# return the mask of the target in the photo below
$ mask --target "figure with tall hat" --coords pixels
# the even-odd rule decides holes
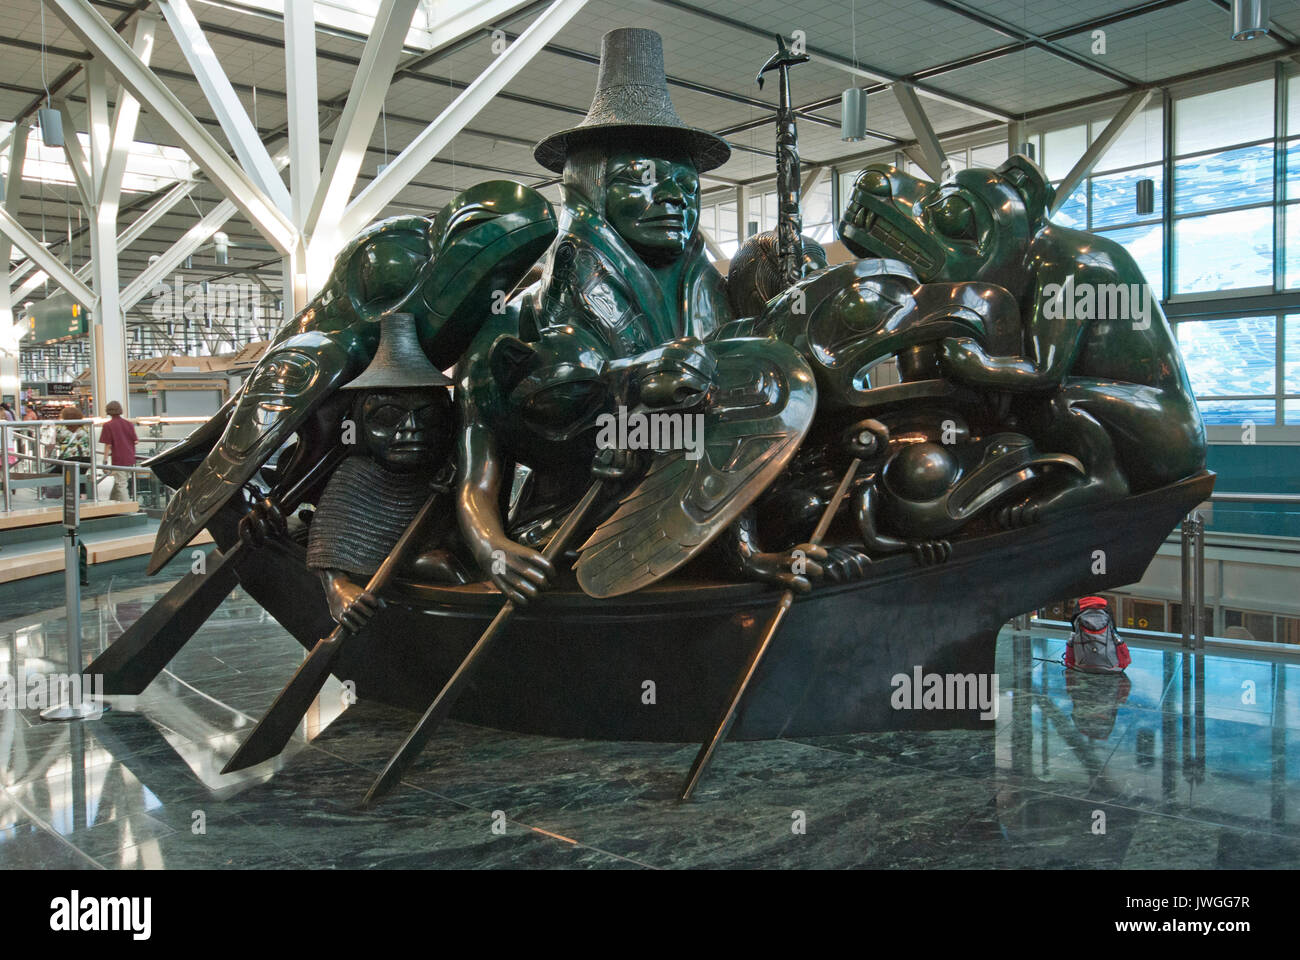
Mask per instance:
[[[505,313],[486,324],[460,366],[461,474],[458,501],[461,530],[473,554],[498,587],[520,603],[537,594],[555,572],[539,551],[556,522],[586,487],[590,471],[607,478],[610,463],[592,464],[598,418],[619,406],[722,418],[715,401],[725,393],[734,402],[753,384],[774,381],[793,386],[776,397],[750,397],[753,431],[765,430],[770,446],[746,458],[676,464],[675,484],[658,472],[653,483],[669,518],[644,524],[646,537],[678,538],[679,559],[704,546],[735,514],[735,506],[795,448],[808,424],[782,421],[784,406],[800,393],[797,356],[753,339],[740,350],[708,340],[736,319],[724,279],[708,260],[699,226],[701,174],[727,162],[731,149],[721,137],[683,123],[669,97],[661,38],[651,30],[624,27],[604,34],[596,89],[589,112],[579,125],[547,137],[534,149],[537,162],[562,176],[557,235],[544,261],[540,282]],[[627,575],[611,585],[593,571],[607,559],[580,565],[577,576],[585,589],[603,592],[643,582],[648,568],[670,569],[660,554],[653,563],[627,560]],[[517,462],[531,468],[526,487],[509,503],[505,494]],[[686,507],[693,484],[714,491],[707,507]],[[606,548],[621,542],[630,558],[643,546],[625,534],[610,539],[601,534]],[[634,472],[638,458],[625,457],[613,469],[619,477]],[[708,434],[719,438],[737,428],[733,425]],[[724,387],[718,377],[738,378]]]

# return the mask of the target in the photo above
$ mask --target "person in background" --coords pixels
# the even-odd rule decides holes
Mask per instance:
[[[90,432],[83,429],[83,425],[79,423],[67,425],[60,423],[56,430],[56,457],[61,460],[70,460],[90,463]],[[62,408],[59,419],[63,421],[75,421],[85,419],[81,409],[75,405],[68,405]]]
[[[105,409],[110,419],[101,428],[100,440],[108,449],[111,465],[130,467],[135,465],[137,437],[133,424],[122,416],[122,405],[117,401],[110,401]],[[129,472],[121,470],[113,470],[113,487],[111,499],[117,501],[130,500]]]
[[[7,454],[10,468],[14,467],[19,461],[16,455],[17,445],[17,439],[13,431],[8,431],[6,442]],[[10,404],[6,401],[0,401],[0,415],[6,421],[16,421],[17,417]]]

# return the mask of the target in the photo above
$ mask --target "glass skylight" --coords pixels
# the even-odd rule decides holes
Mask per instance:
[[[149,193],[167,187],[179,180],[190,180],[196,173],[196,169],[183,149],[136,141],[129,154],[123,180],[123,193]],[[24,181],[31,183],[43,183],[70,186],[75,182],[63,148],[51,148],[44,145],[38,128],[33,126],[28,136],[26,159],[23,170]],[[85,134],[77,134],[84,155],[90,156],[89,137]],[[7,179],[10,153],[6,150],[0,164]],[[12,130],[12,123],[0,123],[0,141]]]

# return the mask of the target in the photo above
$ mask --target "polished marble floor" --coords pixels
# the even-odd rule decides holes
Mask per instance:
[[[997,868],[1235,868],[1300,866],[1300,666],[1135,648],[1126,680],[1063,671],[1060,639],[1003,632],[998,647],[1000,715],[990,729],[874,734],[724,745],[692,804],[673,799],[696,745],[564,741],[449,723],[436,737],[400,789],[371,812],[356,808],[365,789],[415,720],[412,715],[366,703],[344,707],[342,688],[331,681],[285,757],[226,778],[218,772],[302,658],[302,649],[246,595],[236,592],[141,698],[119,698],[104,718],[75,724],[43,723],[32,709],[0,709],[0,868],[353,868],[376,867],[535,868],[832,867]],[[62,671],[67,627],[55,588],[37,588],[0,595],[0,674]],[[144,611],[168,585],[121,574],[93,583],[82,606],[87,661]]]

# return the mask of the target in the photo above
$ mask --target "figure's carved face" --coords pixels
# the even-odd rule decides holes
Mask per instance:
[[[449,393],[445,387],[367,392],[359,402],[357,414],[358,426],[367,450],[387,467],[394,469],[411,469],[440,462],[446,455],[451,434]]]
[[[860,256],[898,259],[914,269],[922,281],[990,281],[1018,293],[1017,284],[1030,274],[1024,268],[1029,245],[1045,218],[1051,191],[1040,173],[1026,161],[1014,160],[996,170],[970,169],[961,171],[949,182],[938,184],[914,177],[888,165],[869,166],[858,178],[838,231],[847,246]]]
[[[606,217],[617,232],[648,262],[655,264],[671,261],[681,254],[694,234],[699,218],[699,178],[693,163],[689,159],[654,157],[640,151],[625,151],[614,154],[607,163]]]

